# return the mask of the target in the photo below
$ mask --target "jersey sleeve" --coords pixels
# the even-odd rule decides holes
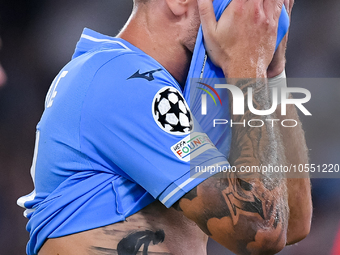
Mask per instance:
[[[81,150],[91,161],[94,166],[97,164],[136,183],[168,207],[212,174],[199,170],[209,166],[218,165],[226,167],[229,165],[225,156],[218,151],[207,135],[203,133],[201,127],[193,117],[177,83],[167,71],[156,62],[143,55],[127,54],[115,58],[104,64],[96,73],[88,90],[83,106],[81,115],[80,132]]]

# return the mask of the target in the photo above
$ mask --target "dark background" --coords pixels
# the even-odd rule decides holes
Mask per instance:
[[[25,229],[26,219],[22,216],[23,210],[16,205],[17,198],[32,191],[33,187],[29,172],[32,159],[35,135],[35,127],[43,110],[45,95],[54,77],[65,64],[69,61],[83,28],[88,27],[102,33],[114,36],[124,24],[131,10],[132,1],[122,0],[85,0],[81,1],[69,0],[30,0],[2,1],[0,3],[0,35],[4,44],[0,54],[0,60],[7,73],[8,79],[6,86],[0,89],[0,255],[25,254],[25,246],[29,236]],[[340,75],[340,0],[296,0],[295,4],[288,48],[286,73],[288,77],[313,78],[304,81],[302,87],[309,89],[312,94],[312,99],[306,106],[312,113],[313,117],[302,117],[310,153],[311,162],[316,164],[331,163],[340,163],[340,106],[339,102],[340,92],[340,83],[337,79]],[[314,213],[311,234],[299,244],[284,249],[280,254],[329,254],[340,222],[340,179],[312,179],[313,189]],[[209,254],[230,254],[212,242],[209,245]]]

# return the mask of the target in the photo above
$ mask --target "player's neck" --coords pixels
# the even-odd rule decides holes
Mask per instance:
[[[154,23],[156,18],[151,18],[146,14],[137,15],[133,14],[126,25],[119,34],[118,37],[122,38],[140,49],[150,56],[152,57],[168,70],[173,77],[179,82],[182,87],[184,86],[190,65],[192,54],[189,50],[180,43],[180,39],[176,30],[176,25],[170,22],[166,22],[166,18],[158,21],[158,24]]]

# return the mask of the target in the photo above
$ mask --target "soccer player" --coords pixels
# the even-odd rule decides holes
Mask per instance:
[[[302,240],[309,232],[311,212],[309,177],[286,180],[281,174],[248,175],[239,170],[244,166],[277,165],[307,161],[307,152],[301,127],[287,129],[271,126],[267,119],[280,119],[281,115],[256,116],[264,121],[265,125],[257,128],[239,125],[232,126],[232,140],[223,136],[227,129],[216,135],[211,127],[198,121],[189,111],[186,81],[195,45],[195,39],[201,22],[209,61],[220,67],[227,81],[240,89],[253,88],[253,103],[258,110],[270,108],[266,77],[274,77],[284,72],[286,37],[274,55],[279,18],[284,0],[233,0],[217,22],[211,0],[136,0],[130,19],[116,38],[105,36],[88,29],[84,30],[71,62],[66,65],[55,78],[46,97],[44,114],[37,126],[35,149],[31,173],[36,188],[32,193],[18,200],[18,204],[26,208],[25,215],[29,219],[27,230],[31,233],[26,253],[43,255],[58,254],[206,254],[206,244],[209,236],[237,254],[274,254],[285,246]],[[194,170],[203,167],[230,169],[230,165],[236,168],[237,172],[226,171],[215,175]],[[245,115],[231,115],[231,121],[238,122],[255,117],[245,105]],[[297,119],[295,108],[290,106],[285,117]],[[231,141],[230,155],[225,145],[225,141]],[[290,11],[292,2],[287,2],[287,6]]]

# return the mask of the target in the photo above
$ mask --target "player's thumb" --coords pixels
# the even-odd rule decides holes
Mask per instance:
[[[216,19],[213,6],[212,0],[197,0],[198,4],[199,13],[203,31],[203,34],[206,36],[210,36],[212,31],[214,31],[216,26]]]

